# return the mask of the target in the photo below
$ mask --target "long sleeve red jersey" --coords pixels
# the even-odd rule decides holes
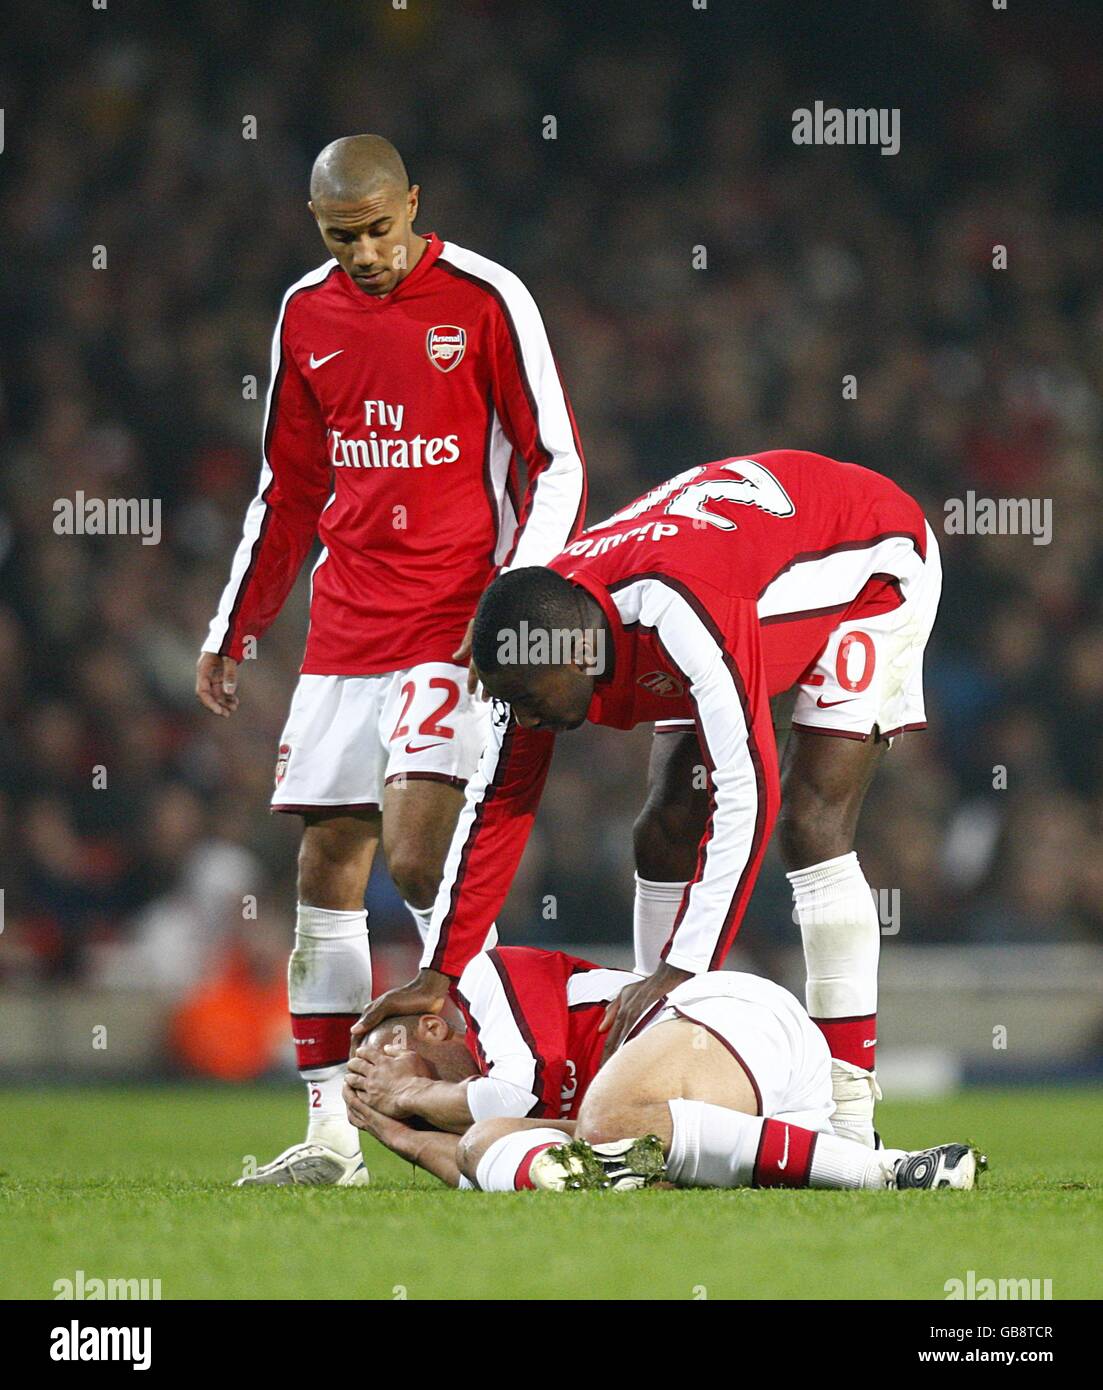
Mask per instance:
[[[923,573],[927,544],[925,519],[918,504],[887,478],[863,468],[805,452],[777,451],[695,467],[661,485],[568,545],[550,566],[592,595],[605,615],[612,641],[587,714],[588,721],[624,730],[642,722],[684,718],[695,720],[708,776],[711,813],[664,958],[671,965],[694,973],[719,968],[742,920],[777,812],[781,794],[769,697],[791,687],[815,661],[837,624],[897,608]],[[508,892],[537,810],[557,736],[547,731],[522,729],[500,705],[478,772],[469,783],[437,898],[421,964],[456,977],[479,949]]]
[[[495,568],[546,563],[579,531],[585,507],[585,466],[572,414],[536,303],[515,274],[481,256],[432,236],[419,261],[387,297],[369,297],[331,260],[298,281],[285,295],[273,340],[259,489],[246,514],[243,537],[203,649],[241,658],[246,637],[259,638],[281,608],[317,534],[325,547],[313,571],[309,629],[303,673],[366,676],[451,657]],[[528,474],[523,499],[518,476],[522,461]]]

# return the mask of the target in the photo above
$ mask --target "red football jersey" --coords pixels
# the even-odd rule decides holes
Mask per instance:
[[[546,563],[579,530],[585,506],[584,462],[571,411],[536,304],[516,275],[481,256],[431,236],[419,261],[387,297],[368,296],[331,260],[297,282],[285,296],[273,341],[260,487],[246,515],[244,533],[204,649],[240,659],[246,637],[259,638],[278,613],[317,534],[325,547],[313,571],[309,630],[302,672],[313,674],[368,675],[451,658],[495,568]],[[527,492],[521,501],[518,462],[526,464]]]
[[[745,910],[778,809],[780,792],[769,697],[792,686],[817,658],[839,623],[899,606],[923,571],[927,547],[925,518],[918,504],[890,480],[868,470],[805,452],[778,451],[691,468],[587,531],[550,564],[600,603],[613,638],[587,714],[590,722],[625,729],[642,722],[685,717],[697,722],[712,804],[693,879],[686,889],[664,957],[671,965],[696,973],[721,965]],[[555,734],[520,728],[502,705],[476,776],[470,781],[446,866],[421,964],[457,976],[481,945],[507,894],[531,827],[552,756]]]
[[[474,956],[451,991],[467,1023],[466,1042],[481,1076],[468,1084],[467,1099],[474,1121],[500,1116],[573,1119],[598,1067],[608,1035],[597,1031],[607,1005],[625,985],[641,978],[631,972],[608,969],[569,955],[527,947],[499,947]]]

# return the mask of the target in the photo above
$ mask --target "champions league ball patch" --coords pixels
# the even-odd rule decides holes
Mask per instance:
[[[428,330],[426,341],[426,349],[430,362],[441,371],[446,373],[452,371],[462,360],[465,353],[467,336],[465,329],[452,325],[439,325]]]

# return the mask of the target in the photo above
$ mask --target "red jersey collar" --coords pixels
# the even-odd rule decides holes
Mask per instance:
[[[389,294],[379,297],[365,294],[342,269],[339,277],[345,292],[366,310],[381,311],[403,296],[411,285],[416,285],[441,254],[444,244],[436,234],[429,232],[424,238],[428,244],[417,263]]]

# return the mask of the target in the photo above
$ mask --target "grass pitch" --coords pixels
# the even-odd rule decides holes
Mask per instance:
[[[1103,1095],[1083,1089],[976,1091],[935,1103],[883,1103],[877,1121],[895,1145],[910,1147],[966,1137],[988,1151],[993,1170],[974,1194],[740,1191],[496,1195],[450,1191],[365,1140],[372,1185],[362,1189],[232,1189],[247,1154],[264,1163],[303,1134],[299,1087],[270,1089],[152,1088],[0,1092],[0,1298],[52,1299],[55,1279],[160,1278],[163,1298],[366,1299],[769,1299],[804,1298],[943,1299],[950,1278],[1049,1278],[1055,1299],[1099,1298],[1103,1161]]]

